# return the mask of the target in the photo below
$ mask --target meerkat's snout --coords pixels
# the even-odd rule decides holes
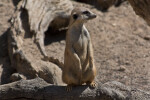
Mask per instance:
[[[97,15],[93,13],[92,15],[91,13],[91,17],[90,15],[89,19],[93,19],[97,17]]]

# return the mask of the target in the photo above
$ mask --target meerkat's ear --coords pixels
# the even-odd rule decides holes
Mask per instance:
[[[75,21],[78,17],[78,15],[77,14],[73,14],[73,18]]]

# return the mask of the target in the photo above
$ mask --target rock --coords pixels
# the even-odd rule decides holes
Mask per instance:
[[[11,82],[17,81],[23,79],[25,80],[27,78],[23,75],[18,73],[13,73],[10,78]]]
[[[121,66],[116,70],[123,72],[127,69],[126,68],[125,66]]]
[[[73,87],[72,90],[73,91],[67,92],[66,93],[65,86],[57,86],[50,84],[49,84],[42,79],[40,78],[35,78],[37,79],[27,80],[22,80],[15,82],[9,83],[11,84],[1,85],[0,88],[0,96],[1,100],[12,99],[25,99],[25,100],[29,99],[40,100],[38,99],[51,100],[49,99],[56,100],[97,100],[147,100],[150,98],[150,94],[137,89],[134,89],[123,84],[119,82],[113,81],[108,82],[103,84],[99,82],[98,81],[97,86],[95,89],[91,89],[86,85]]]
[[[150,24],[150,8],[149,4],[150,6],[150,1],[148,0],[128,0],[131,5],[133,8],[136,14],[142,17],[148,24],[149,26]]]
[[[102,9],[102,11],[107,11],[109,7],[111,7],[114,3],[115,5],[116,0],[97,0],[97,6],[101,8],[99,9]]]
[[[88,0],[76,0],[78,1],[91,4],[95,6],[99,9],[103,11],[107,11],[109,8],[110,7],[114,5],[117,7],[118,6],[123,2],[126,0],[94,0],[96,1]]]

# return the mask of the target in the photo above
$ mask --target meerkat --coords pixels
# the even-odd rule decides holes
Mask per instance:
[[[85,83],[88,85],[92,86],[90,87],[95,87],[96,85],[94,81],[94,79],[96,75],[96,68],[94,64],[93,51],[90,34],[84,25],[84,23],[88,21],[89,20],[96,18],[96,14],[92,13],[92,12],[85,8],[76,8],[72,11],[68,30],[66,36],[66,44],[64,58],[64,63],[62,77],[63,82],[67,84],[67,91],[68,91],[72,90],[72,86],[81,85]]]

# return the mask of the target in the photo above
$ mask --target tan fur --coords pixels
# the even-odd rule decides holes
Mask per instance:
[[[95,18],[96,16],[95,14],[84,8],[75,8],[72,12],[71,14],[70,23],[66,36],[66,45],[64,57],[64,62],[63,73],[62,78],[65,83],[69,85],[67,86],[74,85],[81,85],[85,83],[93,85],[94,79],[96,75],[96,69],[94,64],[93,51],[90,34],[89,33],[84,25],[84,24],[87,20]],[[76,20],[72,18],[75,14],[79,17]],[[84,14],[85,10],[86,11],[90,12],[88,14]]]

